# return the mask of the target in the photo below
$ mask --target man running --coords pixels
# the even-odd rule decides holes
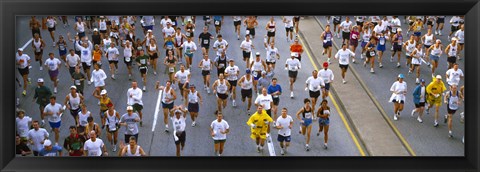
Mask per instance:
[[[143,82],[144,86],[143,87],[143,91],[146,91],[147,80],[147,76],[146,78],[148,68],[147,67],[147,61],[149,57],[145,54],[143,49],[140,46],[138,49],[140,52],[139,56],[135,59],[139,68]]]
[[[427,94],[426,88],[425,81],[424,79],[420,79],[421,84],[417,86],[416,87],[413,92],[413,93],[415,108],[412,112],[411,114],[412,118],[418,111],[418,115],[417,120],[420,124],[421,123],[424,121],[422,119],[425,106],[425,105]]]
[[[303,46],[299,43],[299,39],[297,38],[296,38],[294,43],[290,45],[290,51],[291,53],[295,53],[295,58],[297,58],[300,62],[301,60],[301,55],[304,51]]]
[[[458,68],[458,64],[456,63],[455,62],[452,69],[447,70],[446,75],[446,80],[449,86],[456,85],[458,86],[460,84],[460,80],[464,78],[464,74],[462,70]]]
[[[220,113],[225,107],[226,109],[228,95],[229,95],[229,88],[231,87],[230,83],[225,80],[224,78],[224,74],[222,73],[221,73],[218,80],[216,80],[212,86],[213,93],[216,94],[217,98],[217,109]]]
[[[321,92],[320,91],[325,88],[324,78],[318,77],[318,71],[316,70],[314,70],[309,78],[307,78],[306,83],[305,91],[309,90],[309,96],[311,100],[312,104],[312,111],[315,112],[315,109],[316,103]],[[316,116],[313,116],[313,120],[316,120]]]
[[[240,75],[240,71],[238,67],[234,64],[234,60],[232,59],[229,60],[229,65],[225,70],[225,74],[224,74],[230,85],[229,89],[230,95],[231,93],[230,98],[232,99],[232,103],[233,107],[236,107],[235,98],[236,100],[236,89],[239,73]]]
[[[328,59],[327,60],[328,63],[332,63],[330,62],[332,51],[332,46],[333,44],[332,39],[334,35],[332,33],[330,29],[330,25],[327,25],[324,32],[321,34],[320,38],[323,42],[323,46],[324,50],[322,51],[322,55],[327,54]]]
[[[46,45],[43,39],[41,39],[40,35],[37,33],[35,33],[33,38],[32,45],[33,51],[34,49],[35,61],[39,61],[40,71],[44,70],[43,69],[43,66],[42,68],[43,62],[43,51]]]
[[[246,35],[251,35],[252,39],[256,38],[255,37],[255,29],[258,25],[258,23],[256,17],[252,16],[248,16],[244,21],[244,25],[246,28]]]
[[[254,49],[254,46],[252,40],[250,40],[250,35],[246,34],[248,35],[245,35],[245,40],[241,42],[240,49],[242,49],[243,59],[243,60],[246,64],[246,68],[250,68],[249,65],[251,54],[252,49]]]
[[[189,70],[185,70],[185,66],[182,64],[181,66],[180,64],[180,69],[175,75],[175,79],[178,83],[178,86],[181,97],[182,102],[183,101],[185,96],[187,93],[189,87],[188,87],[190,79],[191,79],[191,75]]]
[[[28,131],[27,136],[29,143],[32,147],[32,149],[34,156],[38,156],[40,150],[42,149],[44,141],[49,138],[49,132],[47,132],[44,128],[40,128],[39,122],[35,120],[32,123],[33,128],[32,129]]]
[[[140,120],[140,126],[143,126],[142,113],[143,105],[142,96],[143,98],[143,93],[141,89],[136,85],[138,85],[136,81],[133,81],[132,84],[132,88],[129,88],[127,92],[127,105],[133,107],[133,111],[137,113],[138,113]]]
[[[427,110],[427,114],[429,114],[429,109],[435,105],[434,125],[434,127],[438,127],[438,118],[440,106],[442,105],[442,99],[441,95],[446,91],[446,88],[442,80],[442,79],[441,75],[437,75],[433,80],[427,87],[427,100],[428,106],[426,110]]]
[[[219,156],[221,156],[223,152],[224,148],[224,145],[226,141],[226,135],[230,132],[229,127],[229,125],[227,121],[223,120],[223,116],[222,112],[220,112],[216,111],[216,115],[217,119],[213,121],[212,122],[210,126],[210,132],[212,137],[214,141],[214,146],[215,154]]]
[[[138,142],[139,131],[138,128],[137,123],[141,121],[141,119],[138,115],[138,114],[133,112],[133,110],[134,110],[132,106],[127,106],[127,113],[126,113],[121,116],[119,125],[121,126],[125,126],[126,128],[124,136],[126,136],[124,138],[125,142],[128,142],[130,137],[133,136],[135,137]]]
[[[66,95],[65,102],[64,100],[64,105],[66,105],[66,109],[70,110],[70,113],[74,119],[75,123],[75,127],[79,125],[79,118],[78,116],[81,109],[79,105],[84,103],[84,98],[82,94],[78,93],[77,94],[77,90],[76,86],[71,86],[70,89],[70,93]]]
[[[26,96],[26,92],[27,86],[29,83],[29,79],[31,78],[28,78],[29,73],[30,63],[31,62],[30,57],[26,54],[23,53],[23,49],[19,47],[18,52],[16,55],[16,64],[19,72],[22,76],[23,80],[23,90],[22,95],[25,96]]]
[[[176,98],[176,94],[174,90],[171,86],[171,81],[166,81],[166,85],[164,86],[160,86],[158,80],[156,84],[156,89],[161,90],[163,91],[162,98],[162,107],[164,115],[165,132],[168,132],[168,117],[174,116],[172,115],[174,114],[169,114],[170,110],[174,108],[174,101]]]
[[[43,78],[39,78],[37,81],[37,88],[35,88],[35,94],[32,101],[36,101],[36,102],[39,106],[41,121],[41,125],[44,126],[44,115],[45,117],[44,110],[45,106],[47,106],[49,102],[50,101],[48,101],[52,94],[50,89],[48,87],[44,86],[44,82]]]
[[[349,17],[347,15],[345,22],[344,20],[341,24],[340,22],[340,27],[342,31],[342,44],[345,44],[349,45],[350,37],[350,31],[351,31],[353,26],[353,22],[351,22]],[[338,35],[340,31],[340,28],[337,33]],[[346,43],[345,42],[346,39]]]
[[[136,138],[133,136],[132,135],[129,139],[129,144],[125,146],[124,147],[122,142],[121,145],[121,151],[119,152],[119,156],[125,156],[129,157],[134,156],[147,156],[145,152],[142,147],[140,147],[137,143]]]
[[[278,136],[277,140],[280,144],[281,150],[281,155],[287,154],[286,153],[287,149],[290,144],[291,140],[291,130],[293,126],[293,118],[289,115],[287,113],[287,108],[284,108],[283,107],[281,116],[277,118],[275,123],[276,127],[277,130],[278,128]]]
[[[113,153],[114,152],[116,152],[117,148],[117,141],[119,128],[120,114],[114,108],[113,104],[109,104],[108,106],[108,110],[105,112],[105,116],[107,129],[107,139],[111,144]]]
[[[296,114],[297,119],[299,120],[301,125],[300,128],[300,134],[302,134],[305,138],[306,141],[304,142],[306,143],[305,148],[306,151],[309,151],[310,148],[309,145],[312,126],[311,124],[313,120],[313,116],[314,112],[311,105],[309,104],[311,103],[309,99],[307,98],[305,99],[304,100],[304,107],[300,108],[300,109]],[[302,114],[302,118],[300,118],[300,114]]]
[[[348,49],[346,44],[343,44],[342,47],[342,49],[338,50],[337,54],[335,55],[335,59],[338,59],[339,57],[339,67],[341,68],[342,72],[342,81],[344,85],[346,83],[345,76],[348,69],[349,63],[349,57],[351,56],[355,56],[355,53],[352,52]]]
[[[206,90],[209,95],[210,93],[210,78],[211,72],[210,72],[213,66],[214,66],[213,61],[210,60],[208,56],[208,53],[207,53],[203,55],[204,57],[199,64],[198,67],[201,68],[202,72],[204,86],[204,90]]]
[[[83,147],[84,151],[84,156],[108,156],[108,153],[105,145],[104,144],[103,140],[99,138],[97,138],[97,135],[95,131],[90,131],[92,132],[89,132],[90,139],[86,141]]]
[[[39,156],[62,156],[62,149],[61,147],[57,145],[53,146],[51,141],[47,139],[45,139],[43,144],[44,148],[39,151]]]
[[[203,32],[199,34],[198,40],[198,44],[202,47],[200,48],[205,48],[206,52],[207,55],[209,52],[210,43],[211,39],[214,39],[213,35],[211,35],[208,31],[208,27],[206,26],[204,27],[203,28]]]
[[[279,53],[278,48],[275,47],[275,42],[273,41],[269,43],[269,47],[266,43],[265,45],[266,53],[266,65],[269,66],[271,65],[274,70],[275,68],[276,61],[280,59],[280,57]]]
[[[267,31],[267,44],[270,44],[270,40],[272,40],[273,43],[275,40],[276,23],[274,19],[274,16],[271,16],[269,21],[267,23],[265,28]]]
[[[264,147],[267,136],[266,137],[268,127],[273,120],[264,110],[262,105],[258,105],[260,106],[257,106],[257,110],[249,119],[246,123],[249,127],[250,125],[251,133],[250,138],[256,141],[257,152],[263,152]]]
[[[280,85],[276,83],[278,82],[277,78],[273,78],[271,81],[273,82],[269,85],[267,90],[268,90],[267,94],[271,95],[273,100],[273,104],[272,108],[274,116],[273,119],[276,120],[277,118],[277,112],[280,99],[279,97],[282,93],[282,89]],[[276,121],[273,122],[275,128],[276,122]]]
[[[286,34],[286,38],[287,42],[289,42],[293,40],[293,31],[294,25],[293,20],[293,16],[283,16],[283,23],[285,24]]]
[[[64,109],[61,104],[56,103],[56,98],[55,96],[51,96],[50,99],[50,104],[46,105],[44,111],[43,111],[46,116],[48,116],[48,120],[51,128],[55,133],[55,145],[58,145],[59,135],[59,129],[61,125],[61,118],[63,114],[64,110]]]
[[[70,134],[67,138],[66,136],[63,147],[69,154],[69,156],[82,156],[83,154],[83,147],[86,140],[86,139],[83,135],[79,135],[77,131],[77,127],[75,126],[69,126]]]
[[[324,100],[329,96],[329,92],[331,85],[332,82],[333,84],[334,76],[333,71],[327,68],[329,67],[328,62],[324,62],[323,65],[323,69],[321,69],[318,73],[323,80],[325,87],[322,87],[322,100]]]
[[[228,50],[228,45],[229,45],[227,41],[223,39],[222,35],[220,34],[217,35],[217,40],[214,42],[213,47],[213,48],[216,52],[217,57],[222,55],[222,53],[226,53],[227,48]]]
[[[186,130],[185,132],[186,126],[186,115],[187,111],[181,106],[175,106],[171,111],[172,114],[175,114],[175,117],[172,118],[172,123],[174,130],[173,134],[176,147],[176,156],[180,156],[180,151],[184,149],[185,145],[186,137]]]
[[[245,103],[245,100],[246,98],[248,103],[247,108],[247,112],[250,117],[250,110],[252,103],[252,99],[253,89],[252,91],[253,83],[253,76],[251,75],[251,71],[250,69],[246,69],[246,74],[239,79],[238,84],[239,86],[240,84],[241,90],[242,102]]]
[[[46,68],[48,68],[48,72],[51,80],[54,84],[54,94],[58,93],[57,92],[58,81],[60,81],[57,79],[59,72],[60,67],[61,69],[61,62],[59,59],[54,57],[54,53],[49,53],[49,59],[46,60],[44,65],[45,65]]]
[[[450,86],[450,91],[448,91],[445,95],[444,99],[444,103],[447,104],[447,109],[448,117],[446,114],[444,123],[448,121],[448,127],[449,137],[451,138],[453,137],[452,130],[452,125],[453,125],[452,121],[453,116],[458,109],[461,103],[464,98],[462,94],[457,90],[457,86],[458,85],[454,84]]]
[[[288,70],[288,75],[290,79],[290,90],[291,92],[290,97],[293,98],[294,96],[293,89],[293,85],[295,82],[298,74],[298,70],[301,68],[301,64],[299,60],[296,57],[295,59],[296,55],[295,53],[291,53],[291,58],[287,59],[285,65],[285,70]]]

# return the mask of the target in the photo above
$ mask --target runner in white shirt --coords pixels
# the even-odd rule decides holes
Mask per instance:
[[[228,47],[228,45],[229,45],[227,41],[223,39],[221,34],[218,34],[217,36],[217,40],[214,42],[213,47],[214,50],[217,51],[216,55],[219,56],[221,56],[221,53],[224,52],[226,53],[226,51]]]
[[[392,95],[388,101],[394,103],[394,113],[393,118],[396,122],[397,121],[400,114],[403,109],[406,99],[407,87],[407,83],[402,79],[404,79],[404,75],[399,73],[397,81],[393,83],[391,88],[390,89],[391,93],[392,91]]]
[[[166,28],[165,26],[162,30],[162,31],[164,38],[167,38],[169,36],[173,36],[175,34],[175,30],[172,26],[172,22],[167,22]]]
[[[23,87],[23,91],[22,93],[25,97],[26,95],[27,86],[29,82],[29,80],[31,78],[28,78],[30,63],[31,62],[30,57],[26,54],[23,53],[23,49],[21,48],[19,48],[17,53],[16,56],[16,64],[20,74],[21,74],[24,82]]]
[[[170,111],[176,115],[172,118],[172,122],[174,130],[173,134],[174,140],[176,147],[176,156],[180,156],[180,151],[184,149],[185,145],[186,137],[186,130],[185,132],[186,126],[186,115],[187,111],[181,106],[176,106]]]
[[[70,110],[70,113],[74,119],[75,123],[75,127],[79,125],[79,118],[78,116],[81,109],[80,105],[84,103],[84,98],[82,94],[78,93],[77,92],[77,87],[72,85],[70,88],[70,93],[66,95],[66,96],[64,103],[65,107],[66,105],[66,109]]]
[[[266,44],[265,43],[266,49],[266,64],[267,66],[271,66],[274,70],[275,68],[276,60],[279,60],[280,58],[280,57],[279,53],[278,48],[275,47],[275,44],[273,40],[271,43],[270,41],[270,46],[269,46]]]
[[[92,71],[92,75],[90,79],[90,82],[93,82],[95,87],[96,87],[102,91],[105,86],[105,80],[107,77],[102,68],[101,70],[98,63],[97,63],[95,64],[94,65],[94,71]]]
[[[160,22],[162,28],[163,28],[167,27],[167,23],[172,23],[172,21],[168,16],[164,16],[163,20],[162,18]]]
[[[448,125],[448,129],[449,137],[452,138],[453,137],[452,130],[453,126],[452,120],[453,116],[457,110],[458,110],[461,103],[464,98],[462,94],[461,95],[457,88],[457,85],[453,84],[455,85],[451,85],[450,89],[451,90],[446,93],[445,94],[444,99],[444,103],[447,104],[447,111],[448,115],[445,115],[445,118],[444,123],[447,123],[448,121],[447,127]]]
[[[464,48],[464,42],[465,44],[464,35],[464,25],[462,25],[464,24],[460,25],[460,31],[459,29],[456,33],[455,31],[454,37],[458,40],[457,43],[458,41],[458,45],[457,56],[458,60],[461,60],[460,54],[461,52]]]
[[[49,134],[44,128],[40,128],[39,123],[38,121],[33,121],[32,123],[33,129],[29,130],[27,134],[27,138],[29,142],[30,145],[32,145],[32,149],[34,156],[38,156],[38,155],[40,151],[43,147],[44,140],[48,139],[49,138]]]
[[[87,106],[85,104],[81,104],[81,110],[78,114],[78,118],[79,124],[77,127],[78,127],[78,133],[81,135],[85,136],[89,133],[85,133],[85,129],[88,124],[88,117],[92,117],[93,118],[90,111],[87,110]]]
[[[422,63],[422,58],[424,55],[423,49],[422,48],[422,44],[417,44],[416,47],[410,55],[412,60],[412,64],[410,70],[409,69],[409,74],[416,70],[416,84],[419,84],[420,82],[420,67]]]
[[[335,59],[338,59],[339,57],[339,67],[341,68],[342,72],[342,81],[344,85],[346,82],[345,77],[349,64],[349,59],[351,56],[355,56],[355,53],[352,52],[348,49],[346,44],[343,44],[342,47],[342,49],[338,50],[338,51],[335,56]]]
[[[376,37],[380,36],[380,34],[384,32],[386,29],[387,28],[384,28],[382,24],[382,20],[379,20],[379,23],[375,25],[374,29],[373,30],[372,36],[376,36]]]
[[[54,53],[49,53],[49,59],[46,60],[44,65],[48,70],[49,75],[51,80],[54,84],[54,92],[56,95],[57,91],[58,79],[57,79],[59,72],[59,70],[61,66],[61,61],[57,58],[54,57]]]
[[[301,65],[300,61],[296,58],[296,53],[291,53],[291,58],[286,60],[285,69],[286,70],[288,70],[288,75],[290,79],[290,90],[291,92],[290,97],[292,98],[294,97],[293,88],[293,84],[295,83],[298,73],[298,71],[301,67]]]
[[[124,59],[124,63],[126,64],[128,72],[129,78],[129,80],[131,80],[132,74],[132,67],[133,61],[132,63],[134,56],[133,57],[134,49],[134,48],[130,41],[126,40],[128,41],[125,41],[125,44],[121,44],[124,49],[123,53]]]
[[[453,16],[450,21],[451,27],[451,32],[450,32],[448,37],[449,41],[452,35],[453,34],[458,30],[460,29],[460,24],[461,18],[458,16]]]
[[[315,113],[315,108],[317,100],[320,95],[320,91],[325,88],[325,86],[324,79],[318,76],[318,71],[316,70],[314,70],[309,78],[307,78],[306,83],[305,91],[309,90],[309,96],[312,102],[312,109]],[[316,116],[315,117],[314,115],[313,120],[316,120]]]
[[[138,145],[135,137],[133,136],[132,135],[129,139],[129,144],[125,146],[123,146],[123,143],[120,143],[121,151],[119,152],[119,156],[125,156],[129,157],[136,156],[147,156],[145,152],[142,147]]]
[[[139,113],[138,114],[140,118],[140,126],[143,126],[143,123],[142,119],[143,115],[142,116],[143,103],[142,99],[143,95],[143,91],[139,88],[138,87],[138,83],[135,81],[133,81],[132,84],[132,88],[129,88],[127,92],[127,105],[133,107],[133,111],[137,113]]]
[[[246,62],[246,68],[250,68],[249,64],[251,55],[252,49],[255,49],[252,40],[250,39],[250,35],[249,34],[245,36],[245,40],[241,42],[240,48],[242,51],[243,57],[243,61]]]
[[[226,136],[229,132],[229,125],[227,121],[223,120],[223,116],[222,112],[220,112],[216,111],[216,113],[217,119],[213,121],[212,122],[210,126],[210,132],[212,137],[214,141],[214,146],[215,154],[219,156],[221,156],[223,152],[224,148],[224,145],[226,141],[227,136]]]
[[[120,116],[119,112],[115,110],[113,104],[109,104],[107,105],[108,109],[105,113],[106,122],[107,128],[107,138],[110,143],[111,143],[113,153],[114,152],[116,152],[117,148],[117,142],[119,127]]]
[[[252,95],[253,91],[252,90],[254,77],[251,75],[251,71],[250,69],[246,69],[246,74],[240,78],[239,82],[238,80],[238,85],[240,85],[241,89],[242,102],[245,103],[245,98],[249,99],[248,100],[247,111],[248,115],[250,115],[250,110],[252,103]]]
[[[194,41],[192,41],[192,37],[187,37],[187,41],[184,42],[181,46],[184,50],[185,52],[186,66],[189,71],[190,69],[190,65],[192,64],[193,60],[193,55],[194,53],[197,49],[197,47]]]
[[[61,118],[63,114],[64,110],[64,109],[61,104],[56,103],[56,98],[55,96],[51,96],[50,99],[50,104],[46,105],[44,111],[45,116],[47,116],[51,128],[55,133],[55,139],[56,145],[58,145],[59,135],[59,129],[61,125]]]
[[[32,118],[28,116],[25,116],[25,111],[21,109],[17,111],[16,126],[16,127],[18,135],[21,137],[22,141],[22,142],[26,142],[27,140],[28,133],[29,129],[29,123],[33,122],[32,121]]]
[[[83,150],[84,150],[84,156],[108,156],[108,153],[103,141],[99,138],[98,139],[95,131],[92,131],[89,133],[90,139],[85,142]]]
[[[422,43],[423,41],[425,49],[424,47],[425,53],[426,51],[426,50],[430,48],[435,42],[437,38],[436,38],[434,34],[433,34],[431,29],[428,29],[427,33],[421,37]],[[428,56],[425,56],[425,61],[426,61],[428,66],[431,67],[431,64],[429,62],[430,60]]]
[[[167,80],[165,86],[160,86],[160,85],[159,81],[156,82],[156,86],[154,87],[158,90],[162,90],[163,91],[162,96],[162,107],[164,115],[165,132],[168,132],[168,118],[170,115],[170,117],[174,115],[168,112],[172,109],[174,108],[174,101],[176,98],[176,94],[174,90],[171,86],[172,82],[168,80]]]
[[[229,91],[231,95],[230,96],[231,100],[232,98],[232,106],[235,107],[236,107],[235,98],[236,100],[236,88],[238,79],[240,72],[239,67],[234,64],[234,60],[230,58],[229,62],[229,66],[225,69],[225,73],[224,75],[230,84]]]
[[[341,28],[340,28],[339,24],[340,26],[342,16],[332,16],[333,18],[334,33],[334,37],[336,35],[338,39],[340,39],[340,35],[336,33],[339,32]],[[338,32],[337,29],[337,25],[338,27]]]
[[[283,16],[283,22],[285,25],[286,32],[286,36],[287,42],[289,42],[293,40],[293,26],[294,28],[293,20],[293,16]],[[289,36],[290,34],[290,38],[289,40]]]
[[[350,30],[351,32],[353,25],[353,21],[352,23],[347,15],[345,22],[344,20],[340,25],[340,27],[342,31],[342,44],[344,44],[346,39],[346,42],[347,40],[346,44],[349,45],[350,35]],[[338,30],[337,35],[339,34],[340,30]]]
[[[290,144],[291,140],[291,130],[293,126],[293,118],[289,115],[287,113],[287,108],[284,108],[283,107],[281,116],[279,116],[276,120],[276,129],[278,129],[278,136],[277,140],[280,144],[281,150],[281,155],[283,155],[286,153],[287,149]]]
[[[213,93],[216,94],[217,98],[217,109],[220,113],[222,110],[222,109],[226,108],[227,103],[227,99],[229,94],[230,83],[225,80],[224,78],[224,74],[222,73],[220,74],[219,75],[219,79],[215,81],[213,85],[212,86]]]
[[[189,86],[188,86],[191,76],[191,74],[189,70],[185,70],[185,66],[183,64],[181,65],[180,66],[180,70],[176,72],[175,76],[175,80],[179,83],[178,84],[179,91],[181,95],[181,100],[183,101],[185,96],[187,93]]]
[[[397,29],[400,28],[401,28],[401,22],[399,18],[397,17],[399,16],[393,16],[390,22],[389,21],[390,39],[392,42],[393,38],[393,36],[397,33]],[[392,45],[392,49],[393,51],[393,47]],[[393,46],[393,42],[390,43],[392,43]]]
[[[80,57],[76,54],[74,53],[76,52],[72,49],[70,49],[70,55],[69,53],[66,57],[66,63],[68,64],[69,70],[69,71],[71,75],[72,76],[75,71],[75,67],[78,66],[80,66],[81,62],[81,61]]]
[[[80,49],[81,54],[80,56],[82,64],[82,68],[83,68],[85,73],[87,76],[88,83],[90,86],[91,82],[90,73],[90,68],[92,64],[92,62],[93,56],[92,58],[93,45],[89,40],[88,42],[88,37],[84,38],[86,39],[82,39],[82,46],[80,46],[79,42],[80,42],[78,37],[75,37],[75,46],[79,51]],[[70,35],[70,33],[67,34]]]
[[[204,54],[203,57],[204,57],[199,64],[198,67],[201,68],[202,72],[204,86],[204,90],[206,90],[209,95],[210,93],[210,88],[209,90],[210,84],[210,72],[212,68],[213,65],[214,67],[213,61],[209,59],[208,54]]]
[[[447,54],[448,69],[450,69],[452,68],[454,63],[456,63],[458,52],[458,50],[459,46],[457,42],[457,38],[452,38],[451,43],[446,47],[444,52]]]
[[[325,98],[329,96],[329,91],[332,83],[334,79],[334,75],[332,70],[328,69],[328,62],[324,62],[323,65],[323,69],[321,69],[318,73],[318,75],[322,78],[325,85],[325,87],[322,87],[322,100],[327,99]]]
[[[55,38],[54,33],[55,35],[55,30],[57,22],[56,23],[56,18],[52,16],[47,16],[46,21],[46,23],[48,30],[50,33],[51,39],[52,37],[53,46],[55,46]]]
[[[464,74],[462,70],[458,68],[458,64],[456,63],[455,63],[452,69],[447,70],[446,74],[447,82],[449,86],[456,85],[458,86],[460,84],[460,80],[464,78]]]
[[[432,76],[435,76],[435,71],[438,66],[438,63],[439,59],[443,52],[442,50],[443,46],[440,39],[437,39],[434,45],[433,45],[429,48],[426,51],[427,54],[425,55],[429,56],[431,63],[431,70]]]
[[[237,39],[240,40],[240,29],[242,21],[242,16],[232,16],[232,18],[234,23],[235,31],[233,31],[237,33]]]
[[[263,108],[270,117],[272,117],[272,113],[271,109],[273,105],[273,99],[271,95],[269,94],[267,94],[267,88],[262,88],[261,92],[263,93],[259,95],[258,95],[254,103],[258,108],[258,106],[262,106]],[[270,131],[270,127],[268,124],[267,132],[266,137],[267,135],[267,138],[271,136],[269,135]]]
[[[185,104],[184,104],[190,114],[190,115],[192,122],[192,127],[195,127],[196,125],[196,120],[198,116],[199,108],[203,103],[203,102],[202,98],[200,94],[196,89],[195,85],[193,84],[189,84],[189,88],[186,90],[187,94],[185,94]]]
[[[106,52],[106,56],[107,56],[109,62],[111,78],[115,80],[115,78],[114,74],[118,72],[118,66],[119,54],[120,54],[118,49],[115,47],[115,43],[112,42]]]
[[[367,20],[367,16],[354,16],[356,23],[357,26],[359,26],[359,31],[360,33],[364,30],[362,30],[364,26],[365,21]]]

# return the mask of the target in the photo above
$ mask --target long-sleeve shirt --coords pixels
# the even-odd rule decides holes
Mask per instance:
[[[127,105],[132,105],[136,104],[143,105],[142,98],[143,93],[141,89],[137,87],[136,89],[130,88],[127,92]],[[131,98],[130,96],[131,94]]]
[[[105,82],[104,81],[107,77],[107,76],[103,70],[101,69],[97,70],[93,70],[92,73],[92,77],[90,78],[91,82],[93,82],[95,86],[96,87],[105,86]]]
[[[45,86],[42,86],[35,88],[35,92],[34,97],[36,99],[36,103],[38,104],[42,104],[46,105],[49,101],[49,98],[52,94],[49,88]]]
[[[89,40],[88,43],[88,47],[86,47],[86,48],[80,45],[78,41],[75,44],[76,48],[81,51],[81,62],[88,63],[86,64],[91,64],[92,60],[92,52],[93,46],[91,42]]]

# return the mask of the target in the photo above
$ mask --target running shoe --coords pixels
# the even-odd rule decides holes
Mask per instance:
[[[328,149],[328,147],[327,143],[324,143],[324,147],[323,145],[324,149]]]
[[[383,68],[383,67],[382,63],[379,63],[379,68]]]
[[[40,71],[43,71],[43,67],[41,65],[40,67]]]
[[[452,131],[449,131],[449,138],[452,138],[453,136]]]
[[[25,96],[26,96],[26,90],[23,90],[22,95]]]
[[[114,145],[112,151],[115,152],[116,152],[117,148],[116,145]]]
[[[374,69],[372,67],[370,71],[372,73],[374,73]]]
[[[292,92],[291,91],[290,98],[294,98],[294,93]]]
[[[419,117],[418,116],[417,120],[419,123],[423,123],[423,120]]]
[[[280,153],[282,154],[280,155],[284,155],[285,153],[283,148],[282,148]]]
[[[446,114],[444,117],[444,123],[447,123],[448,116]]]
[[[395,120],[393,121],[397,121],[398,120],[397,115],[394,115],[393,119]]]
[[[434,127],[438,127],[439,123],[438,125],[438,122],[435,122],[434,125]]]
[[[196,122],[194,120],[192,123],[192,127],[195,127],[196,126]]]

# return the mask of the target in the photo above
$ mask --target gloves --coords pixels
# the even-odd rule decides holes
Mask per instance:
[[[250,124],[251,128],[254,129],[255,129],[256,125],[255,127],[255,124]]]

